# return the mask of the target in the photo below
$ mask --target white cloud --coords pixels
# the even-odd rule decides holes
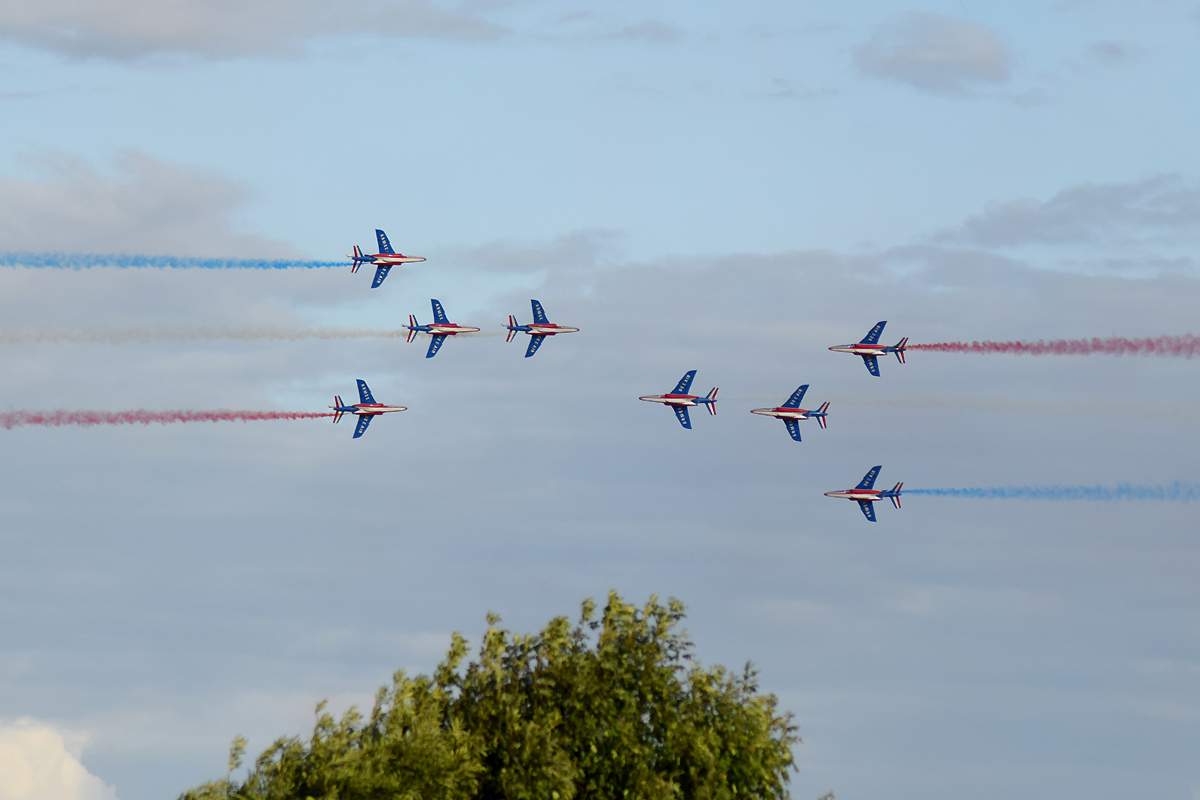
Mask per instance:
[[[80,761],[76,748],[70,746],[66,737],[51,726],[28,719],[0,723],[0,797],[4,800],[116,800],[116,791],[87,770]]]
[[[208,0],[202,3],[183,0],[47,0],[35,3],[0,3],[0,37],[17,43],[52,50],[68,56],[131,60],[158,54],[183,55],[210,58],[285,54],[299,50],[311,38],[341,35],[377,33],[391,37],[426,38],[474,41],[495,39],[506,30],[475,14],[448,9],[432,0],[368,0],[353,4],[326,3],[319,0]]]
[[[893,20],[882,26],[854,52],[856,64],[863,73],[873,77],[902,82],[921,90],[943,94],[963,94],[980,84],[996,84],[1008,81],[1011,59],[1007,48],[995,33],[975,23],[935,14],[913,13]]]

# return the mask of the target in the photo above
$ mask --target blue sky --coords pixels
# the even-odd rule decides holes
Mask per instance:
[[[383,226],[398,247],[430,258],[373,292],[344,272],[5,271],[0,278],[4,330],[360,324],[392,327],[439,296],[452,317],[489,333],[449,344],[434,361],[399,341],[0,346],[8,389],[0,408],[320,407],[366,376],[381,400],[411,407],[352,443],[347,430],[317,423],[133,430],[18,430],[3,432],[0,592],[0,757],[88,771],[77,797],[134,800],[168,796],[220,772],[229,739],[243,732],[259,750],[276,734],[305,731],[316,700],[362,704],[394,668],[430,669],[454,629],[476,638],[488,608],[526,629],[610,589],[683,598],[702,659],[753,662],[801,725],[795,797],[836,789],[840,797],[1200,796],[1193,744],[1200,738],[1194,509],[1184,505],[1065,505],[916,498],[867,527],[852,507],[820,497],[882,462],[884,481],[920,486],[1175,480],[1194,468],[1196,375],[1192,361],[977,358],[917,352],[876,380],[825,346],[852,340],[886,317],[888,341],[1182,333],[1194,329],[1200,211],[1199,113],[1186,78],[1197,73],[1200,11],[1193,3],[861,4],[851,11],[793,3],[701,7],[685,4],[369,1],[352,17],[314,2],[264,2],[247,9],[52,0],[0,16],[0,249],[336,258]],[[687,432],[636,396],[666,390],[691,367],[702,390],[721,385],[722,414]],[[496,332],[506,313],[527,317],[529,296],[541,297],[553,319],[584,329],[527,361]],[[831,406],[831,426],[794,445],[779,425],[744,412],[782,401],[802,381]]]

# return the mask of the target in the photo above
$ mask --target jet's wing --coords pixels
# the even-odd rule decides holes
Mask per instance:
[[[870,469],[856,487],[858,489],[872,489],[881,470],[881,465],[876,465]]]
[[[378,288],[386,278],[392,266],[378,266],[372,283],[371,288]]]
[[[431,336],[431,340],[427,351],[426,358],[433,358],[441,348],[447,336],[445,335],[436,334]]]
[[[679,406],[677,405],[672,407],[682,427],[686,429],[691,429],[692,427],[688,408],[685,406]]]
[[[356,439],[362,437],[366,431],[371,421],[375,417],[372,415],[364,415],[358,417],[356,428],[352,438]]]
[[[436,299],[431,299],[432,311],[434,319],[434,323],[439,324],[448,324],[448,319],[440,301]]]
[[[880,321],[872,328],[860,342],[863,344],[877,344],[886,325],[886,321]]]
[[[876,377],[880,376],[878,361],[876,356],[863,356],[864,363],[869,373]]]
[[[376,402],[368,386],[364,380],[358,378],[357,385],[361,404],[373,404]]]
[[[378,250],[379,254],[394,254],[394,251],[386,233],[380,229],[376,229],[375,233],[377,238]]]
[[[874,508],[872,502],[864,501],[859,501],[859,505],[862,512],[868,521],[873,523],[876,522],[876,517]]]
[[[790,418],[784,420],[788,432],[793,440],[797,442],[802,441],[799,420]]]
[[[810,385],[806,384],[798,387],[784,404],[783,407],[790,408],[799,408],[805,394]]]
[[[527,358],[532,357],[538,350],[546,337],[539,335],[531,335],[525,356]]]
[[[695,370],[691,370],[686,373],[683,376],[672,391],[673,394],[686,394],[689,392],[697,371]]]
[[[540,301],[531,298],[531,305],[534,324],[548,324],[549,322],[548,318]]]

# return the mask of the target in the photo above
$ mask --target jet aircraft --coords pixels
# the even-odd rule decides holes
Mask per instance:
[[[409,324],[402,327],[408,330],[406,341],[410,343],[415,339],[417,333],[427,333],[431,335],[431,340],[427,351],[426,358],[432,358],[438,353],[447,337],[463,333],[472,333],[479,332],[480,328],[461,325],[449,322],[441,302],[436,299],[431,299],[433,318],[433,323],[425,325],[418,324],[415,315],[409,315]]]
[[[358,245],[354,245],[353,250],[349,257],[351,261],[352,273],[356,273],[362,264],[372,264],[377,267],[371,288],[378,288],[386,278],[392,267],[410,263],[425,262],[425,257],[407,255],[395,252],[385,232],[379,228],[375,230],[379,252],[374,254],[365,254]]]
[[[519,324],[513,315],[509,315],[506,327],[508,332],[505,340],[510,343],[519,331],[531,335],[525,356],[527,358],[532,357],[538,350],[546,337],[560,334],[578,332],[579,328],[558,325],[550,322],[540,302],[535,299],[531,299],[533,322],[527,325]]]
[[[821,429],[827,429],[827,413],[829,402],[822,403],[818,408],[813,410],[801,408],[800,405],[809,386],[805,384],[798,387],[783,405],[775,408],[764,408],[752,409],[751,413],[775,418],[783,421],[791,438],[797,442],[801,442],[800,420],[816,419]]]
[[[840,345],[828,347],[829,351],[850,353],[862,357],[865,365],[869,373],[876,377],[881,376],[877,358],[893,352],[901,364],[905,364],[905,354],[908,341],[907,337],[903,338],[894,346],[879,345],[879,340],[887,321],[879,321],[860,342],[853,344]]]
[[[331,407],[334,411],[333,423],[338,423],[344,414],[356,415],[358,419],[352,439],[360,438],[366,431],[373,417],[383,414],[406,411],[406,406],[388,406],[376,402],[367,384],[361,379],[357,379],[357,386],[360,399],[360,403],[348,405],[344,404],[341,395],[335,395],[334,403]]]
[[[665,394],[641,396],[639,400],[656,403],[664,404],[672,409],[683,428],[688,429],[692,428],[689,412],[689,408],[702,405],[706,406],[711,415],[716,415],[718,387],[714,387],[706,396],[698,396],[690,394],[690,389],[696,374],[696,370],[689,370],[680,380],[671,392]]]
[[[876,522],[875,510],[872,504],[882,499],[889,499],[897,510],[901,508],[901,491],[904,483],[898,482],[891,490],[878,490],[873,488],[876,480],[881,470],[881,465],[873,466],[856,487],[852,489],[824,492],[825,496],[856,501],[867,520],[872,523]]]

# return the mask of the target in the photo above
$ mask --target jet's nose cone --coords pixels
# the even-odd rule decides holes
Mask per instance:
[[[832,491],[828,491],[823,493],[825,497],[831,497],[835,496],[836,493]]]
[[[642,401],[648,401],[654,398],[652,397],[654,396],[639,396],[638,399]]]
[[[765,415],[771,409],[761,408],[753,409],[749,412],[757,415]]]

